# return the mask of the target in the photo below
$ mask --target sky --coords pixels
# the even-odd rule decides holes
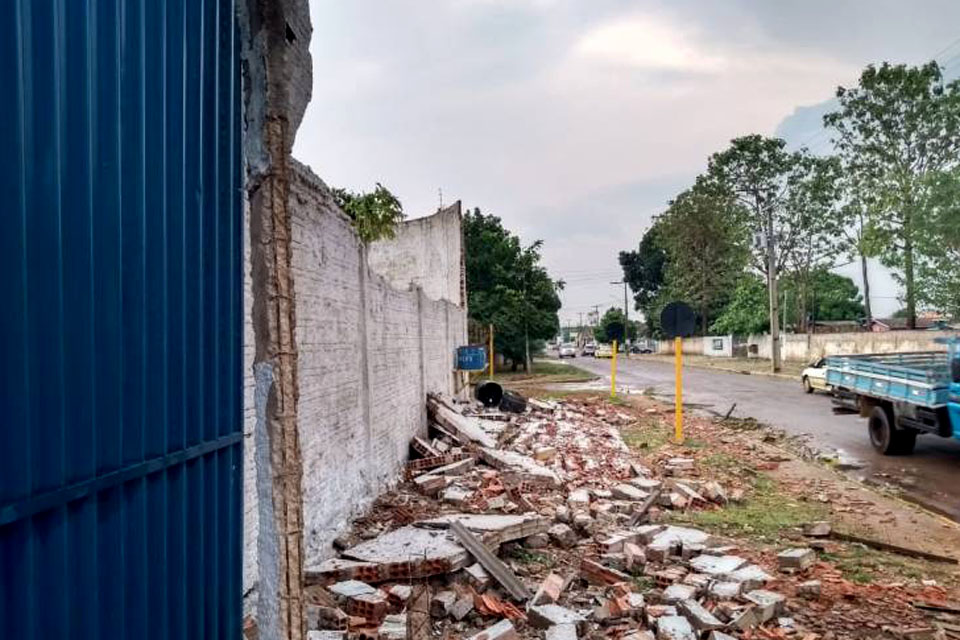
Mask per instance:
[[[653,216],[705,169],[708,156],[737,136],[753,133],[783,136],[791,143],[824,154],[831,146],[819,123],[838,85],[853,85],[864,65],[885,60],[915,64],[936,58],[951,71],[960,68],[960,3],[955,0],[725,0],[618,1],[608,0],[311,0],[314,91],[293,151],[330,185],[368,191],[379,181],[399,197],[409,218],[427,215],[456,200],[498,217],[526,243],[543,239],[543,262],[554,277],[566,280],[560,321],[575,323],[591,309],[624,306],[618,252],[635,248]],[[899,308],[898,290],[891,276],[874,263],[871,279],[875,315],[885,315]],[[850,265],[839,269],[860,284],[859,267]]]

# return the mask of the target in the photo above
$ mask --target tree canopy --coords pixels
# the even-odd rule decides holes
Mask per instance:
[[[624,327],[627,326],[627,337],[631,340],[635,340],[638,333],[638,323],[635,321],[627,321],[623,309],[614,307],[607,310],[601,318],[598,324],[594,329],[594,337],[597,342],[610,343],[614,340],[618,340],[622,345],[624,340]]]
[[[545,268],[539,264],[542,241],[537,241],[526,247],[522,246],[519,238],[504,228],[500,219],[495,216],[482,214],[478,208],[464,215],[463,225],[469,317],[482,325],[493,324],[495,347],[516,366],[519,362],[526,362],[529,350],[541,348],[543,341],[555,337],[559,330],[558,312],[561,304],[558,292],[563,283],[551,279]]]
[[[395,238],[396,229],[405,217],[400,201],[386,188],[377,182],[374,191],[365,193],[352,192],[339,188],[332,189],[332,194],[336,203],[350,218],[362,242],[366,244],[377,240]]]
[[[934,205],[936,175],[950,172],[960,164],[960,82],[944,83],[942,72],[936,61],[917,67],[884,63],[879,66],[870,65],[862,72],[857,87],[836,89],[840,109],[824,116],[824,124],[834,131],[833,140],[847,173],[856,181],[864,206],[865,219],[864,241],[870,251],[877,254],[885,265],[892,268],[904,287],[908,327],[915,327],[917,303],[924,300],[926,287],[918,287],[917,270],[924,255],[937,254],[937,241],[924,231]]]

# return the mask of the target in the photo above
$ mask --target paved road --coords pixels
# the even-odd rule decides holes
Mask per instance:
[[[799,382],[765,376],[749,375],[691,367],[684,367],[684,404],[722,415],[735,403],[734,417],[753,417],[761,422],[778,427],[793,435],[810,434],[810,445],[820,450],[836,450],[865,464],[854,473],[867,479],[895,482],[905,489],[906,496],[960,521],[960,442],[929,435],[919,437],[913,456],[889,457],[880,455],[872,449],[867,434],[866,420],[850,414],[833,414],[830,398],[821,394],[805,395]],[[655,396],[672,400],[674,396],[673,364],[648,360],[642,356],[633,356],[628,360],[620,357],[616,382],[638,390],[650,389]],[[604,376],[609,385],[610,361],[579,356],[573,364]]]

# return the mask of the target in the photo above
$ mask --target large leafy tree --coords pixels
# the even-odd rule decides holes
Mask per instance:
[[[711,327],[712,333],[742,335],[757,334],[767,331],[769,327],[769,320],[766,307],[767,295],[765,284],[762,279],[751,273],[743,277],[734,291],[732,298]]]
[[[831,272],[826,269],[817,269],[801,278],[800,274],[790,273],[782,277],[784,298],[789,301],[785,315],[788,323],[808,330],[808,321],[818,321],[861,320],[865,318],[863,299],[857,286],[850,278]]]
[[[594,338],[599,342],[609,343],[617,339],[622,345],[624,340],[624,327],[627,327],[627,337],[631,340],[635,340],[638,332],[638,323],[634,321],[628,321],[622,309],[614,307],[607,310],[601,318],[597,327],[594,328]]]
[[[920,298],[916,268],[925,250],[924,240],[930,237],[923,229],[931,207],[933,176],[952,170],[960,161],[960,82],[944,83],[942,72],[936,61],[919,67],[883,63],[879,67],[871,65],[864,70],[856,87],[837,89],[840,108],[824,117],[824,123],[834,131],[833,142],[843,160],[845,169],[870,196],[866,209],[865,241],[885,265],[895,270],[904,288],[908,327],[915,328],[917,303]]]
[[[648,331],[657,332],[656,319],[659,315],[658,311],[662,306],[659,301],[665,295],[665,277],[667,262],[667,254],[661,244],[659,234],[659,225],[656,221],[644,234],[636,251],[620,251],[619,261],[623,270],[624,278],[633,293],[635,309],[642,311],[647,320],[646,324]]]
[[[394,238],[397,226],[403,221],[405,215],[400,202],[388,189],[377,183],[373,191],[364,193],[335,188],[332,192],[335,202],[350,218],[362,242],[367,244],[376,240]]]
[[[750,135],[732,140],[729,148],[710,157],[707,178],[729,193],[746,211],[747,224],[756,239],[751,265],[767,280],[769,324],[773,342],[773,370],[780,370],[778,276],[803,248],[809,254],[830,254],[829,249],[818,245],[833,238],[830,227],[838,221],[823,212],[833,208],[837,192],[828,176],[832,170],[828,160],[812,156],[804,150],[789,153],[784,140],[756,135]]]
[[[498,217],[482,214],[478,208],[465,214],[463,226],[469,315],[471,319],[484,325],[494,324],[495,348],[511,361],[515,369],[521,361],[528,367],[531,349],[538,350],[544,340],[554,337],[559,331],[558,313],[561,304],[558,292],[562,287],[562,282],[552,280],[544,267],[539,264],[542,243],[538,241],[524,248],[517,236],[505,229]]]
[[[920,285],[921,299],[933,307],[954,317],[960,317],[960,168],[950,171],[933,174],[928,179],[929,196],[928,207],[919,229],[919,244],[925,249],[918,265],[917,280]]]
[[[698,313],[704,335],[730,297],[746,266],[749,255],[744,210],[727,191],[705,180],[699,180],[692,188],[678,195],[658,221],[659,236],[667,255],[666,282],[671,295],[692,305]]]

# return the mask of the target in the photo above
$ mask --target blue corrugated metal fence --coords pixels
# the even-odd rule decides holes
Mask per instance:
[[[232,0],[0,0],[0,430],[0,637],[22,640],[62,638],[118,639],[238,638],[240,633],[241,465],[241,266],[238,54]]]

